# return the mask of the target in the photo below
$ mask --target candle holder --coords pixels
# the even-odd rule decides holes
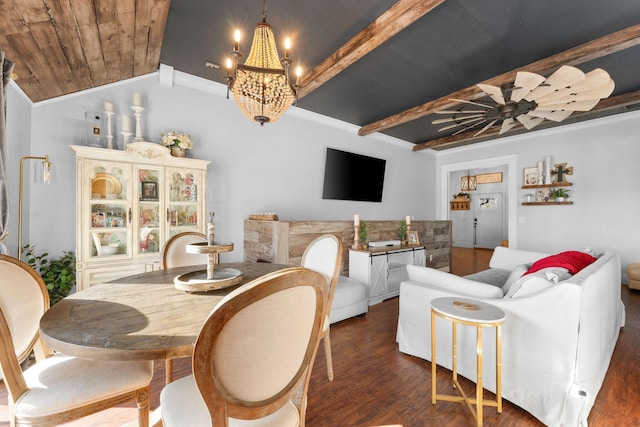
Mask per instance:
[[[141,126],[142,114],[144,110],[144,108],[140,106],[133,105],[131,107],[134,112],[134,114],[136,121],[136,126],[135,137],[132,142],[140,142],[144,141],[141,130]]]
[[[113,149],[114,147],[113,143],[112,122],[112,117],[116,114],[112,111],[106,111],[105,109],[104,113],[107,117],[106,142],[106,148],[109,149]]]
[[[353,249],[360,249],[359,240],[360,225],[354,225],[354,243],[352,246]]]
[[[133,134],[130,132],[120,132],[120,133],[123,137],[123,149],[124,151],[127,147],[129,143],[129,139]]]

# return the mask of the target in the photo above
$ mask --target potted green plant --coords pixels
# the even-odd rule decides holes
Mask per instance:
[[[76,282],[76,257],[72,251],[63,251],[63,256],[56,259],[49,259],[49,255],[46,251],[40,254],[36,253],[36,248],[32,245],[26,245],[22,248],[21,252],[27,264],[31,266],[42,278],[48,290],[50,299],[51,306],[68,295],[75,286]]]
[[[360,222],[359,231],[359,235],[360,245],[365,247],[367,246],[369,229],[369,225],[366,221],[362,220]]]
[[[402,246],[407,244],[407,228],[406,219],[404,219],[400,222],[399,229],[399,234]]]
[[[561,202],[565,200],[565,199],[569,197],[569,190],[562,188],[556,188],[550,193],[551,198],[555,200],[556,201]]]

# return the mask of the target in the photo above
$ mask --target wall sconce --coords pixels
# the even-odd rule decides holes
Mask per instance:
[[[28,156],[21,158],[20,163],[19,176],[20,174],[19,186],[19,190],[18,235],[18,260],[21,260],[22,242],[22,217],[23,195],[23,166],[25,160],[42,160],[42,174],[41,179],[43,183],[48,184],[51,182],[51,164],[48,159],[48,154],[42,157],[36,156]]]

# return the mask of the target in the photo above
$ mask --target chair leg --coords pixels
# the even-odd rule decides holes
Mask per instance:
[[[323,338],[327,365],[327,370],[328,380],[333,381],[334,376],[332,362],[331,348],[329,331],[327,331],[327,332]]]
[[[145,387],[145,388],[137,390],[135,394],[136,402],[138,410],[138,423],[139,427],[149,427],[149,421],[150,399],[150,386]]]
[[[167,385],[172,382],[173,370],[173,359],[166,359],[165,364],[165,375],[166,379],[165,382]]]

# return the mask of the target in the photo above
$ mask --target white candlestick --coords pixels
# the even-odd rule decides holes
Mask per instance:
[[[113,104],[111,102],[107,101],[105,101],[104,104],[104,111],[107,112],[114,112]]]
[[[360,217],[357,213],[355,216],[354,214],[354,224],[355,226],[359,226],[360,224]]]
[[[410,225],[411,223],[411,216],[409,215],[407,215],[405,219],[405,221],[406,225]]]
[[[142,106],[141,99],[141,94],[139,93],[134,93],[133,96],[133,106],[140,107]]]
[[[130,133],[131,131],[131,125],[130,118],[128,115],[124,115],[124,113],[121,118],[122,119],[121,126],[121,131],[124,133]]]
[[[135,137],[132,142],[139,142],[144,141],[144,139],[142,135],[141,128],[142,113],[144,110],[144,108],[140,106],[135,106],[135,105],[131,107],[134,111],[134,113],[136,121],[136,126]]]
[[[106,144],[106,148],[109,149],[114,149],[113,144],[112,123],[112,117],[115,113],[113,111],[109,111],[105,109],[105,114],[107,117],[107,123]],[[105,107],[107,107],[106,103],[105,102]]]

